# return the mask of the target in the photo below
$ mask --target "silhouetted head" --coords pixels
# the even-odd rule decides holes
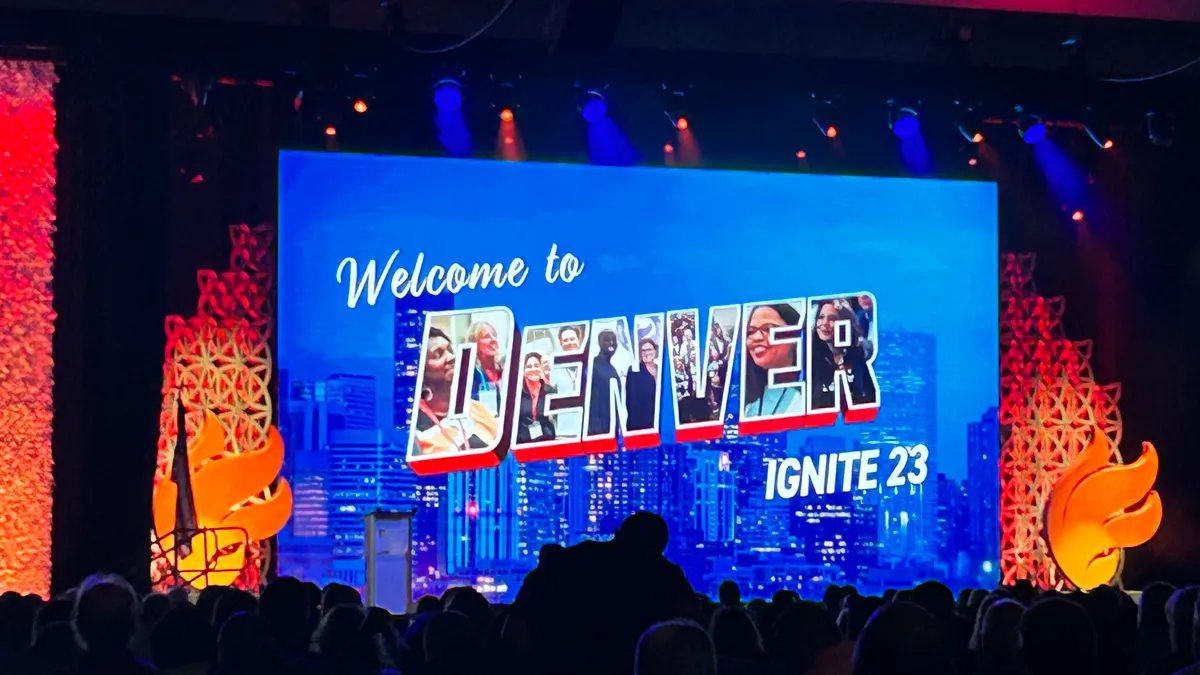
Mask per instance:
[[[282,648],[292,652],[306,651],[313,626],[314,605],[310,597],[310,591],[304,583],[292,577],[280,577],[269,583],[259,597],[259,614],[268,623],[271,633]]]
[[[44,673],[65,673],[74,672],[83,653],[76,639],[76,634],[69,622],[52,622],[42,627],[33,643],[31,653],[35,667],[27,672]]]
[[[843,588],[836,584],[832,584],[826,587],[823,596],[823,602],[826,608],[832,615],[836,616],[840,611],[845,593]]]
[[[878,611],[865,626],[858,640],[854,653],[853,675],[954,675],[955,670],[950,651],[943,642],[942,625],[937,618],[918,605],[897,600]]]
[[[822,651],[842,641],[842,636],[833,617],[822,603],[800,601],[789,603],[775,621],[772,630],[773,634],[771,642],[774,657],[782,662],[788,672],[803,673],[808,671]]]
[[[207,663],[212,660],[215,649],[215,641],[213,631],[209,623],[197,608],[188,605],[174,607],[165,614],[152,629],[150,636],[151,658],[158,669],[172,669],[196,663]]]
[[[985,661],[1004,668],[1005,672],[1014,671],[1019,663],[1020,645],[1020,625],[1024,612],[1024,606],[1012,599],[1000,599],[989,607],[983,617],[980,630],[979,649]]]
[[[457,612],[446,611],[431,616],[421,631],[423,652],[427,662],[441,661],[455,658],[463,649],[471,649],[477,642],[471,632],[470,620],[464,615]]]
[[[1032,675],[1056,675],[1062,673],[1090,673],[1095,666],[1096,642],[1092,622],[1086,611],[1076,603],[1062,598],[1050,598],[1036,602],[1026,610],[1020,623],[1020,651],[1022,666]]]
[[[625,518],[618,529],[614,538],[617,545],[628,550],[649,553],[663,553],[668,545],[669,532],[666,522],[659,515],[645,511],[639,511]]]
[[[741,608],[734,606],[722,606],[712,616],[710,632],[714,646],[718,654],[741,658],[753,658],[761,655],[763,649],[761,637],[751,617]]]
[[[1190,586],[1176,590],[1171,596],[1165,606],[1172,651],[1187,658],[1188,662],[1192,661],[1192,648],[1191,644],[1193,627],[1193,614],[1197,599],[1200,595],[1200,586]]]
[[[70,624],[74,605],[73,601],[59,598],[52,600],[41,607],[37,613],[34,628],[34,639],[36,640],[38,633],[48,625],[56,623],[63,623]]]
[[[732,580],[725,580],[720,584],[718,596],[720,604],[728,607],[739,606],[741,603],[741,592],[737,583]]]
[[[322,613],[326,614],[334,608],[341,605],[349,605],[361,607],[363,604],[361,595],[357,589],[346,585],[334,582],[327,585],[323,591],[321,601]]]
[[[645,631],[639,640],[635,654],[635,675],[717,675],[716,653],[712,641],[705,630],[694,622],[676,620],[655,624]]]
[[[916,587],[913,591],[912,601],[939,619],[947,619],[953,616],[955,611],[955,596],[948,586],[940,582],[934,581],[926,581]]]
[[[269,625],[263,618],[254,614],[243,612],[229,617],[219,630],[217,641],[217,667],[214,671],[219,675],[251,675],[255,673],[275,672],[279,665],[277,646],[272,638]]]
[[[33,607],[18,593],[9,591],[0,595],[0,652],[23,650],[29,646],[36,613]]]
[[[430,595],[425,595],[417,600],[415,607],[415,613],[420,614],[430,612],[437,612],[441,611],[442,607],[441,599],[436,596]]]
[[[77,598],[73,614],[73,622],[77,633],[89,652],[119,652],[127,649],[136,629],[138,608],[137,597],[132,588],[124,579],[114,576],[96,576],[85,581]]]
[[[460,589],[446,601],[445,607],[446,611],[456,612],[468,617],[471,625],[472,632],[480,641],[487,635],[493,615],[490,604],[486,598],[474,588],[465,587]]]
[[[142,600],[141,615],[143,624],[147,626],[152,626],[166,614],[171,607],[172,602],[165,594],[159,593],[151,593]]]
[[[883,598],[876,596],[849,597],[844,604],[844,609],[840,618],[842,623],[841,627],[846,638],[852,640],[857,640],[863,629],[874,613],[884,606]]]
[[[231,591],[220,596],[213,610],[212,625],[218,631],[225,621],[235,614],[243,612],[252,613],[258,613],[258,600],[249,592],[238,589],[232,589]]]

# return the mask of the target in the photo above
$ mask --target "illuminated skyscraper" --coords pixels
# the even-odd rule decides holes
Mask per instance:
[[[928,449],[927,470],[924,482],[919,485],[907,484],[900,487],[885,487],[887,475],[880,475],[880,500],[878,514],[878,537],[882,561],[910,561],[915,558],[936,559],[938,548],[936,465],[937,451],[937,395],[936,340],[935,335],[917,332],[880,330],[878,334],[879,344],[874,364],[882,405],[874,424],[863,426],[861,438],[864,447],[881,450],[880,464],[890,468],[896,461],[888,459],[890,453],[896,446],[911,447],[923,443]]]
[[[836,492],[832,494],[818,495],[810,494],[806,497],[796,496],[791,501],[795,515],[792,525],[793,534],[798,538],[806,564],[832,568],[850,575],[855,566],[850,549],[850,538],[852,531],[853,511],[852,492]],[[802,459],[810,456],[815,463],[819,457],[845,452],[847,445],[845,437],[813,435],[794,432],[789,435],[789,446],[793,440],[801,443],[794,453],[789,447],[789,455]],[[840,488],[841,477],[838,473],[837,481]]]
[[[376,430],[376,383],[374,377],[365,375],[332,374],[326,383],[326,397],[329,408],[328,418],[330,430]]]
[[[969,485],[968,489],[969,517],[969,528],[971,539],[970,555],[974,573],[988,575],[999,567],[999,470],[1000,432],[997,408],[989,408],[978,422],[969,423],[967,440]]]
[[[729,452],[718,448],[698,447],[688,451],[688,459],[693,465],[694,488],[693,529],[699,536],[699,540],[705,543],[727,544],[734,542],[736,484]]]
[[[514,457],[509,455],[495,468],[475,470],[475,506],[478,514],[474,521],[473,535],[475,540],[476,563],[484,569],[495,569],[518,559],[518,466]]]
[[[416,502],[416,480],[404,461],[404,454],[396,432],[376,430],[334,430],[329,435],[329,531],[332,536],[334,565],[340,579],[357,587],[365,585],[365,553],[363,547],[366,516],[375,511],[399,512],[412,510]]]
[[[528,568],[533,566],[542,545],[548,543],[564,543],[566,539],[566,460],[549,460],[517,464],[518,557]]]

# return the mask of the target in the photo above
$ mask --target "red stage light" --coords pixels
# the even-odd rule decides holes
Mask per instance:
[[[834,126],[830,126],[826,128],[825,133],[826,137],[831,138],[836,138],[838,134],[838,129]]]
[[[359,113],[364,113],[367,111],[368,107],[367,103],[361,99],[355,101],[353,105],[354,110]]]
[[[972,142],[977,144],[983,142],[984,138],[982,134],[977,132],[972,136]]]
[[[1112,149],[1115,145],[1113,140],[1109,139],[1104,141],[1102,148],[1106,150]]]
[[[506,136],[503,141],[505,145],[513,145],[515,141],[513,137],[511,136]]]
[[[689,124],[688,120],[684,117],[677,118],[676,125],[677,129],[685,131],[689,128]]]
[[[325,131],[325,135],[332,137],[337,135],[337,129],[331,125],[326,127]]]
[[[1077,210],[1073,212],[1071,217],[1073,221],[1079,222],[1084,220],[1084,214],[1081,210]]]
[[[668,153],[673,153],[675,149],[673,145],[669,143],[668,143],[664,145],[664,152],[670,154]]]
[[[806,151],[802,150],[799,150],[796,154],[797,159],[801,160],[806,159],[807,155]]]
[[[504,122],[508,123],[514,121],[514,114],[511,109],[505,108],[500,113],[500,119]]]
[[[969,167],[970,166],[975,166],[978,164],[978,160],[973,157],[968,160]]]

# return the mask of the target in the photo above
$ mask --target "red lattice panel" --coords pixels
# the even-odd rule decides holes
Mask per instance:
[[[1092,342],[1066,340],[1061,323],[1066,302],[1061,298],[1045,299],[1036,293],[1033,278],[1035,259],[1032,254],[1005,254],[1001,261],[1001,425],[1007,430],[1001,454],[1001,564],[1002,584],[1025,578],[1042,587],[1063,588],[1070,584],[1059,574],[1044,535],[1044,515],[1052,487],[1070,461],[1084,450],[1096,428],[1111,438],[1115,462],[1120,463],[1121,418],[1117,406],[1121,386],[1096,384],[1090,363]]]
[[[161,410],[156,482],[170,474],[171,456],[177,432],[177,390],[182,389],[186,408],[189,438],[200,431],[206,409],[216,413],[227,433],[227,455],[264,446],[273,415],[270,387],[273,366],[270,344],[274,321],[272,297],[275,274],[272,248],[274,227],[237,225],[230,228],[233,247],[228,271],[201,270],[197,274],[200,296],[196,315],[189,317],[170,316],[166,320],[167,345],[164,363],[163,405]],[[239,580],[239,586],[254,587],[260,576],[260,547],[251,549],[251,561]],[[153,550],[152,577],[157,586],[170,581],[166,559]]]

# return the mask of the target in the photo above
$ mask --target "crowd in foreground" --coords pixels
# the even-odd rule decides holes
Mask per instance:
[[[422,597],[411,614],[400,616],[364,605],[356,589],[334,583],[324,588],[289,577],[272,581],[257,595],[229,588],[208,588],[192,603],[185,591],[138,597],[122,578],[94,576],[75,590],[50,600],[10,593],[0,595],[0,675],[274,675],[911,675],[1200,675],[1200,622],[1196,617],[1200,587],[1148,586],[1136,604],[1127,593],[1106,586],[1086,593],[1041,592],[1029,585],[954,593],[938,581],[878,596],[862,596],[851,587],[830,586],[821,599],[803,599],[788,590],[743,604],[737,585],[726,581],[717,601],[695,594],[677,566],[666,560],[667,529],[660,517],[643,512],[627,518],[612,541],[546,547],[511,605],[493,605],[471,588],[450,589],[440,598]]]

